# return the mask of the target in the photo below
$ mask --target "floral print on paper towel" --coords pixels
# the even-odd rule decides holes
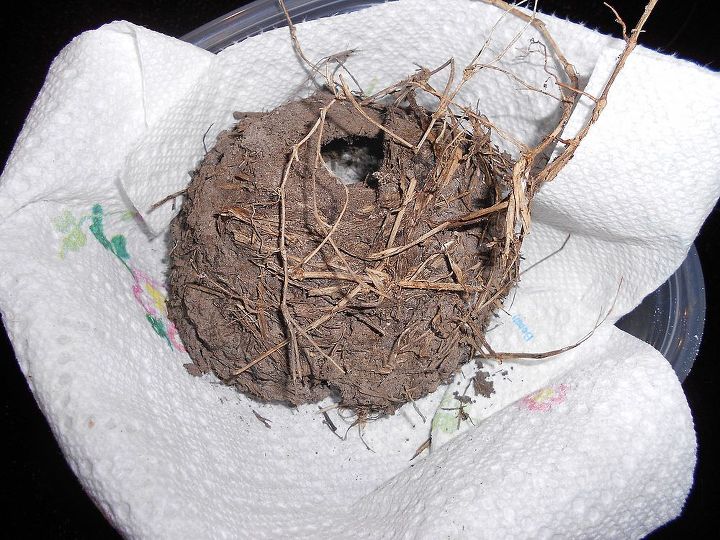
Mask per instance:
[[[563,383],[558,385],[544,388],[530,395],[525,397],[520,400],[520,406],[530,411],[538,411],[547,412],[557,405],[565,401],[567,394],[568,386]]]
[[[162,284],[131,264],[125,236],[119,233],[109,238],[105,235],[104,223],[104,212],[101,204],[95,204],[92,208],[91,214],[76,219],[71,212],[67,210],[53,221],[54,228],[63,235],[59,252],[59,256],[63,260],[70,251],[78,251],[86,245],[87,236],[83,229],[86,223],[90,223],[88,230],[98,242],[102,246],[114,255],[133,277],[132,291],[133,296],[144,311],[146,319],[156,334],[165,340],[172,349],[186,351],[179,339],[175,325],[168,319],[165,302],[166,296]],[[122,215],[123,219],[133,218],[134,214],[126,212]]]
[[[471,407],[474,402],[464,395],[460,395],[457,391],[451,394],[447,392],[440,404],[432,420],[431,427],[431,431],[440,431],[449,434],[455,433],[460,431],[463,424],[469,422],[473,427],[476,423],[465,408]]]

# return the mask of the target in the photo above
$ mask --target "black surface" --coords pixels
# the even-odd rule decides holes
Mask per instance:
[[[14,359],[6,335],[2,332],[0,338],[2,381],[0,430],[6,452],[0,470],[2,530],[11,538],[111,538],[116,534],[84,492],[65,461]],[[247,2],[224,0],[193,2],[185,0],[112,0],[104,2],[71,0],[54,4],[32,0],[16,4],[12,16],[6,10],[0,20],[3,61],[0,153],[3,166],[41,85],[51,60],[75,35],[113,20],[124,19],[170,35],[179,36]],[[695,483],[681,518],[652,534],[652,538],[720,537],[720,521],[715,504],[719,494],[718,401],[718,371],[715,353],[718,349],[717,329],[720,312],[720,265],[717,254],[720,249],[720,214],[716,207],[696,241],[706,279],[708,307],[705,335],[698,359],[684,386],[695,420],[699,446]],[[714,1],[660,0],[657,10],[649,22],[643,43],[720,69],[717,14]],[[584,21],[607,32],[617,32],[612,15],[596,0],[557,1],[541,0],[541,8],[580,21]],[[615,1],[614,5],[630,24],[642,10],[643,1]]]

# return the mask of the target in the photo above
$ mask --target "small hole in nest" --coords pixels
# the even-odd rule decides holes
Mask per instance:
[[[349,137],[334,140],[322,146],[321,153],[328,169],[342,182],[347,185],[368,181],[368,185],[373,186],[377,183],[371,175],[379,169],[383,156],[383,146],[381,137],[370,138],[366,137]]]

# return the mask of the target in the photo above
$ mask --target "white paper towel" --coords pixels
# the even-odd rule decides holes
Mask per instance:
[[[639,537],[678,514],[693,478],[695,442],[688,406],[671,369],[656,351],[608,325],[663,281],[677,267],[718,195],[720,147],[715,132],[720,119],[718,76],[696,66],[642,50],[629,61],[600,120],[564,172],[536,201],[534,228],[525,245],[525,267],[555,250],[572,233],[565,250],[525,274],[500,326],[490,333],[496,350],[541,350],[571,343],[592,328],[623,282],[613,313],[593,337],[571,352],[545,362],[508,362],[497,371],[495,396],[466,409],[478,427],[456,437],[457,413],[448,397],[466,385],[459,375],[445,397],[441,390],[416,403],[427,416],[435,412],[433,453],[408,463],[431,429],[411,407],[368,425],[363,436],[373,452],[367,451],[353,429],[344,443],[328,429],[314,404],[295,409],[259,404],[209,379],[188,377],[181,364],[188,360],[163,309],[164,237],[148,235],[146,225],[158,233],[170,217],[170,207],[148,215],[149,205],[184,186],[207,141],[230,122],[232,110],[268,109],[284,101],[303,78],[284,30],[258,36],[215,56],[127,23],[116,23],[77,38],[55,61],[0,181],[0,307],[20,364],[69,461],[89,492],[119,529],[132,537],[461,537]],[[357,13],[300,25],[297,32],[309,57],[316,59],[351,47],[361,51],[348,65],[367,90],[412,73],[415,62],[438,66],[452,54],[460,65],[472,56],[501,12],[475,1],[402,0]],[[483,95],[482,110],[506,128],[531,140],[543,129],[533,115],[552,116],[549,99],[528,112],[537,95],[521,91],[506,77],[488,71],[468,87],[467,100]],[[567,22],[546,18],[554,36],[593,89],[616,53],[613,40]],[[509,18],[494,34],[495,51],[522,25]],[[514,48],[507,64],[533,73]],[[126,192],[148,219],[143,223],[127,204]],[[270,420],[270,430],[255,417],[254,411]],[[340,433],[349,425],[333,414]],[[532,33],[517,42],[525,48]]]

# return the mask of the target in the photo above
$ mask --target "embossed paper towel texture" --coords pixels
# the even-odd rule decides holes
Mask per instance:
[[[654,350],[606,326],[564,358],[562,368],[540,368],[528,391],[548,383],[551,398],[520,400],[408,468],[408,460],[430,429],[410,407],[367,427],[366,439],[376,453],[368,452],[353,433],[342,443],[322,423],[313,406],[291,409],[257,404],[206,379],[188,378],[181,365],[186,359],[162,308],[163,239],[149,240],[142,225],[128,212],[118,178],[129,179],[149,155],[165,164],[140,183],[160,186],[144,193],[149,203],[173,191],[173,170],[184,178],[202,154],[202,136],[213,122],[208,141],[229,121],[233,109],[269,108],[283,100],[301,75],[283,32],[256,37],[217,58],[128,24],[115,24],[77,39],[56,61],[0,182],[0,261],[7,270],[0,277],[0,306],[22,367],[69,460],[87,489],[117,527],[131,536],[187,537],[258,536],[337,536],[349,531],[358,536],[547,536],[553,534],[639,536],[677,514],[689,487],[694,463],[694,434],[683,394],[669,367]],[[606,228],[599,219],[608,202],[601,188],[590,221],[582,220],[583,185],[606,186],[596,175],[592,154],[579,154],[568,170],[538,206],[539,216],[525,249],[528,263],[560,246],[568,229],[574,233],[563,254],[527,273],[513,304],[543,314],[524,323],[540,347],[582,334],[608,301],[607,290],[597,299],[589,285],[603,267],[612,276],[598,282],[615,292],[619,273],[624,280],[618,304],[626,311],[676,267],[717,195],[717,146],[712,146],[718,79],[704,70],[665,58],[657,60],[679,93],[692,87],[700,116],[675,147],[692,182],[690,187],[660,175],[641,201],[629,198],[621,216],[654,212],[653,194],[677,191],[662,210],[677,217],[669,226]],[[411,73],[414,60],[437,66],[451,53],[460,61],[475,50],[478,38],[500,13],[475,2],[448,2],[430,18],[431,2],[397,2],[344,17],[302,25],[299,35],[313,59],[347,48],[363,49],[352,68],[370,86]],[[551,29],[586,78],[609,39],[553,19]],[[499,102],[487,105],[510,128],[531,137],[538,135],[519,103],[504,112]],[[622,153],[608,161],[607,182],[628,181]],[[510,350],[525,343],[505,325],[499,328]],[[417,403],[426,414],[436,409],[443,395],[439,392]],[[218,88],[202,86],[213,69],[218,73]],[[598,241],[622,244],[617,253],[598,248]],[[704,142],[704,160],[681,150],[697,147]],[[252,409],[273,421],[269,430],[255,419]],[[641,147],[649,138],[641,130],[629,144]],[[197,106],[187,124],[178,122],[190,105]],[[161,131],[179,136],[176,144],[161,140]],[[651,137],[669,138],[656,122]],[[631,182],[648,185],[642,168]],[[202,87],[213,90],[212,96],[198,103]],[[376,58],[384,58],[387,69],[377,71]],[[665,107],[689,107],[685,100]],[[639,266],[647,271],[624,275]],[[471,91],[482,91],[483,79]]]

